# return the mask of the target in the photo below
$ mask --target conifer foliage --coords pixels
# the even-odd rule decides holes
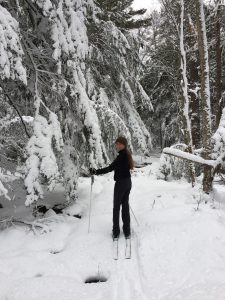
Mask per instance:
[[[161,0],[162,8],[160,12],[153,12],[151,16],[153,21],[151,26],[152,30],[146,30],[142,33],[146,41],[143,57],[146,63],[146,70],[142,80],[142,83],[151,99],[156,113],[149,118],[150,123],[154,123],[153,130],[153,136],[154,144],[163,147],[170,145],[170,149],[166,148],[163,152],[170,155],[204,165],[196,168],[197,174],[203,173],[203,190],[208,195],[212,189],[212,180],[217,170],[224,172],[225,164],[219,160],[225,160],[225,152],[221,153],[223,140],[223,115],[225,84],[224,56],[222,55],[225,43],[224,36],[225,29],[224,24],[224,18],[225,10],[224,1],[213,1],[209,2],[201,0],[192,1],[180,0],[173,1],[169,0]],[[194,173],[193,165],[190,166],[192,182],[194,184]],[[167,159],[167,162],[171,161],[171,167],[175,160]],[[183,150],[176,150],[184,144]],[[203,161],[199,160],[195,156],[203,158]],[[217,157],[217,161],[213,162],[212,159]],[[181,152],[189,152],[189,155]],[[208,165],[206,160],[211,161]],[[144,121],[146,116],[142,115]]]
[[[43,184],[52,189],[57,182],[61,181],[65,187],[68,203],[77,199],[77,183],[81,170],[90,167],[104,166],[113,157],[113,143],[118,134],[123,134],[128,138],[132,151],[149,153],[151,145],[151,139],[149,131],[139,114],[139,110],[152,111],[152,106],[150,100],[139,81],[142,70],[139,54],[140,39],[136,33],[137,28],[149,26],[151,18],[135,18],[144,14],[145,10],[134,11],[131,7],[132,1],[56,0],[20,0],[0,1],[0,53],[1,105],[11,109],[10,118],[18,116],[23,138],[23,153],[19,155],[25,166],[25,185],[27,192],[26,206],[37,202],[43,195]],[[6,190],[0,182],[1,193],[6,194]],[[1,111],[1,118],[5,118],[8,113]],[[32,120],[28,125],[25,121],[29,116]]]

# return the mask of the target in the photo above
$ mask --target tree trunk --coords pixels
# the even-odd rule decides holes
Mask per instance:
[[[211,147],[211,141],[210,143],[211,135],[211,117],[210,96],[209,73],[208,51],[205,21],[203,2],[203,0],[196,0],[197,20],[198,42],[199,55],[200,59],[201,79],[201,98],[202,120],[202,132],[203,154],[203,158],[207,160],[210,159]],[[211,169],[207,166],[204,167],[203,187],[203,191],[207,193],[211,192],[212,186],[212,182]]]
[[[187,37],[187,43],[189,47],[189,62],[188,66],[189,70],[189,86],[190,108],[191,129],[193,148],[200,148],[200,121],[199,98],[199,93],[200,80],[198,70],[199,63],[198,58],[198,51],[196,51],[197,47],[196,48],[197,40],[197,32],[191,16],[193,15],[193,11],[190,11],[190,5],[189,10],[187,16],[184,18],[188,20],[187,21],[188,32]],[[193,0],[191,3],[191,8],[193,8]],[[186,0],[188,5],[190,3]],[[196,20],[196,16],[195,17]]]
[[[192,127],[191,125],[192,135],[192,139],[193,145],[196,149],[200,147],[200,120],[199,116],[200,112],[199,104],[198,89],[198,79],[199,81],[197,65],[196,61],[193,59],[189,62],[190,68],[190,87],[189,91],[190,95],[190,103],[191,117],[191,121]]]
[[[182,94],[181,92],[180,110],[182,122],[182,131],[184,139],[184,141],[187,146],[187,152],[191,153],[193,152],[191,128],[191,124],[189,116],[189,107],[188,86],[187,73],[186,54],[184,46],[184,0],[180,0],[181,7],[180,24],[180,44],[181,64],[181,68],[180,66],[181,74],[181,88]],[[189,165],[190,173],[192,184],[192,186],[194,186],[195,180],[195,171],[194,166],[191,162]]]
[[[222,96],[222,53],[221,40],[221,36],[220,29],[221,31],[220,16],[220,6],[218,2],[222,0],[218,0],[217,2],[218,8],[217,6],[216,17],[215,29],[216,47],[216,80],[215,85],[216,89],[215,94],[215,104],[216,124],[216,128],[218,128],[222,112],[221,102]]]

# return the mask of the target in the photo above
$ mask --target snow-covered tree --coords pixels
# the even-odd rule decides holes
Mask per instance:
[[[202,133],[203,155],[204,159],[209,159],[211,151],[211,110],[210,95],[209,72],[208,47],[206,32],[205,16],[204,11],[203,0],[197,0],[196,3],[197,19],[198,41],[198,45],[200,61],[201,75],[201,97],[202,119]],[[211,191],[212,185],[212,180],[211,169],[207,166],[205,166],[204,169],[203,190],[207,193]]]
[[[145,108],[148,112],[152,110],[151,101],[143,89],[139,81],[140,69],[140,60],[138,54],[139,42],[138,37],[135,32],[131,32],[126,29],[130,27],[135,28],[141,25],[132,18],[135,14],[128,5],[133,1],[112,1],[112,3],[104,2],[99,1],[101,10],[98,16],[102,22],[92,24],[88,27],[90,39],[91,47],[90,64],[91,66],[93,86],[99,87],[99,91],[95,92],[94,89],[90,90],[90,95],[97,105],[108,106],[114,113],[111,117],[111,129],[115,134],[108,133],[113,139],[109,142],[112,144],[118,131],[117,126],[117,119],[116,114],[123,120],[126,127],[124,134],[129,131],[131,135],[131,141],[135,151],[148,151],[151,141],[149,133],[140,117],[138,111]],[[104,100],[102,96],[103,86],[104,88],[104,94],[107,96]],[[100,108],[99,113],[104,112]],[[104,126],[100,129],[104,132]],[[115,122],[112,123],[113,117]]]
[[[51,112],[48,120],[41,115],[37,115],[34,120],[33,129],[33,134],[28,143],[27,148],[27,155],[28,157],[26,161],[27,175],[25,179],[25,185],[28,193],[26,203],[24,204],[29,205],[38,199],[43,197],[43,191],[40,182],[40,177],[46,178],[48,185],[49,189],[52,190],[59,175],[58,167],[55,154],[54,155],[53,149],[56,148],[59,152],[62,151],[63,144],[60,126],[56,115]]]
[[[57,180],[63,180],[68,202],[76,199],[77,183],[81,170],[90,166],[94,167],[101,166],[109,162],[113,155],[113,144],[117,136],[123,134],[128,138],[131,150],[148,153],[151,145],[151,137],[139,113],[140,109],[148,111],[152,110],[150,99],[139,82],[139,77],[141,70],[138,52],[139,46],[138,36],[131,30],[151,24],[149,19],[135,19],[135,15],[142,15],[146,10],[134,11],[130,6],[133,1],[113,1],[69,0],[48,1],[30,0],[20,2],[12,0],[2,3],[2,10],[8,12],[4,15],[14,17],[14,23],[7,19],[7,28],[11,27],[18,31],[13,40],[17,41],[13,54],[16,58],[12,59],[10,77],[5,75],[4,80],[2,101],[8,101],[23,122],[23,115],[33,116],[32,131],[24,123],[24,129],[29,140],[26,149],[26,176],[25,183],[28,193],[26,204],[30,205],[42,197],[42,183],[52,186]],[[53,118],[57,128],[53,133]],[[60,140],[60,147],[56,147],[56,140]],[[21,84],[15,81],[20,78]],[[17,60],[16,66],[12,65]],[[10,43],[7,48],[11,47]]]
[[[186,150],[190,153],[194,152],[193,151],[192,137],[191,126],[191,121],[189,117],[189,109],[190,109],[188,93],[188,87],[187,70],[186,53],[184,45],[184,1],[182,0],[180,2],[181,7],[180,24],[180,42],[181,64],[181,89],[182,89],[180,105],[182,122],[183,128],[182,127],[184,141],[187,146]],[[195,174],[194,167],[191,163],[190,166],[190,171],[192,180],[192,184],[194,184],[195,180]]]
[[[169,145],[179,142],[183,142],[188,145],[192,139],[194,147],[193,152],[198,155],[197,162],[195,156],[187,155],[181,151],[176,152],[171,149],[166,149],[165,153],[179,157],[191,161],[204,164],[203,162],[210,161],[204,168],[204,179],[203,181],[204,191],[208,193],[211,189],[212,173],[212,168],[215,164],[210,160],[211,154],[210,142],[211,138],[211,127],[215,129],[215,122],[211,123],[218,115],[223,102],[223,67],[221,54],[223,41],[223,34],[224,30],[221,16],[224,12],[222,2],[217,0],[209,4],[202,1],[178,1],[162,0],[163,7],[160,13],[161,18],[157,18],[158,26],[152,27],[149,35],[147,35],[146,42],[152,43],[149,46],[149,55],[145,53],[144,57],[147,62],[146,77],[144,77],[142,82],[150,95],[159,118],[158,119],[167,117],[167,126],[175,120],[175,128],[182,129],[180,134]],[[176,93],[170,94],[167,98],[176,108],[179,107],[179,115],[175,110],[175,117],[168,109],[162,96],[163,86],[164,84],[175,87]],[[182,62],[181,66],[182,84],[181,93],[176,84],[179,78],[178,74],[178,64],[171,62],[171,57],[180,58],[177,54],[181,51]],[[157,132],[157,136],[163,136],[161,126],[153,126],[153,133]],[[215,115],[211,117],[211,107]],[[161,28],[165,29],[163,33],[159,32]],[[153,84],[149,83],[151,78],[154,82]],[[210,95],[212,95],[213,102],[210,101]],[[162,80],[167,76],[168,81]],[[199,155],[205,159],[199,159]],[[181,24],[180,31],[178,25]],[[161,66],[162,59],[164,64]],[[201,171],[199,166],[198,173]],[[189,119],[191,122],[188,126]],[[218,32],[218,25],[220,29]],[[207,44],[207,37],[209,41]]]
[[[19,25],[15,18],[13,18],[11,14],[0,4],[0,77],[3,81],[4,79],[21,80],[25,85],[27,81],[26,74],[26,70],[22,64],[22,60],[23,52],[19,35]]]
[[[154,108],[154,112],[150,114],[143,111],[140,113],[142,118],[150,129],[152,133],[153,145],[163,148],[180,141],[181,133],[179,129],[180,122],[178,112],[178,100],[180,97],[180,57],[178,28],[175,28],[174,25],[169,16],[163,5],[160,12],[151,12],[152,25],[149,29],[141,30],[140,34],[142,35],[144,42],[141,51],[141,56],[145,66],[141,82],[143,86],[150,98]],[[179,22],[179,17],[176,21]]]
[[[21,81],[25,84],[27,83],[26,70],[22,64],[22,60],[23,52],[20,40],[19,33],[19,24],[7,10],[0,4],[0,92],[3,93],[3,81],[8,79],[9,80],[17,80]],[[8,191],[4,186],[2,182],[4,182],[5,177],[0,168],[0,196],[3,195],[9,200]],[[0,128],[3,126],[7,126],[4,121],[1,121]],[[2,142],[0,145],[0,150],[2,147]]]

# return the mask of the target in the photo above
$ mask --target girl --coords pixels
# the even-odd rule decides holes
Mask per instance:
[[[124,137],[118,137],[115,142],[115,146],[118,153],[118,155],[114,161],[107,167],[100,169],[94,170],[96,169],[90,169],[91,175],[96,175],[105,174],[114,170],[114,176],[115,184],[114,189],[113,212],[113,229],[112,231],[113,239],[118,239],[120,232],[119,220],[120,210],[120,206],[122,206],[122,210],[123,230],[125,238],[130,238],[130,223],[129,200],[129,196],[132,185],[131,178],[130,170],[134,169],[134,163],[131,154],[127,148],[127,139]]]

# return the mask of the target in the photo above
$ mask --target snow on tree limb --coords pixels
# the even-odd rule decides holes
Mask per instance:
[[[8,169],[7,171],[3,169],[0,166],[0,196],[4,196],[7,200],[11,200],[11,198],[9,197],[7,188],[4,186],[4,182],[5,184],[9,183],[8,184],[13,181],[17,179],[18,177],[14,174],[12,174]]]
[[[3,174],[1,172],[1,167],[0,169],[0,196],[4,196],[7,200],[11,200],[9,196],[8,195],[8,191],[4,186],[2,180],[3,180],[2,176],[3,178]]]
[[[7,18],[7,25],[4,29],[3,38],[7,38],[6,44],[9,50],[14,45],[12,59],[16,58],[22,64],[23,50],[25,54],[24,63],[27,69],[28,79],[28,87],[19,90],[17,83],[11,96],[19,100],[21,111],[21,121],[25,109],[29,109],[29,114],[34,111],[33,132],[27,144],[27,159],[26,163],[27,171],[25,182],[28,194],[26,205],[29,205],[43,196],[42,184],[53,185],[59,174],[63,176],[68,200],[75,199],[78,179],[80,175],[81,166],[87,167],[89,163],[94,167],[104,166],[113,155],[112,144],[118,133],[126,136],[135,150],[138,149],[142,152],[148,151],[151,140],[150,134],[139,113],[138,109],[152,111],[151,101],[139,82],[140,68],[138,53],[138,38],[132,33],[127,30],[122,30],[116,23],[114,18],[105,18],[100,10],[100,3],[92,0],[26,0],[21,2],[17,1],[15,7],[11,8],[11,2],[5,1],[0,13],[4,11]],[[10,91],[10,84],[14,85],[14,80],[18,79],[14,73],[21,71],[19,67],[10,65],[10,73],[7,68],[1,73],[0,65],[0,78],[11,78],[10,83],[6,82],[7,92]],[[56,157],[56,152],[62,151],[61,134],[61,128],[65,142],[63,146],[64,154]],[[1,56],[1,50],[2,34],[0,40],[0,61],[7,56]],[[24,104],[28,97],[28,93],[30,102],[28,108]],[[57,117],[52,111],[57,113],[61,123],[59,125]],[[2,23],[5,18],[0,18],[0,32]],[[10,44],[11,39],[19,43]],[[9,14],[12,10],[14,18]],[[127,14],[124,9],[123,15]]]
[[[91,0],[87,3],[84,1],[80,1],[79,5],[76,1],[64,1],[60,0],[58,6],[54,14],[51,19],[51,37],[54,43],[53,46],[54,48],[53,57],[58,63],[58,72],[61,73],[61,57],[66,54],[68,56],[70,55],[74,60],[81,61],[85,58],[88,53],[89,48],[88,41],[86,23],[85,25],[87,9],[85,5],[93,6],[93,2]],[[68,64],[70,63],[68,60]]]
[[[18,23],[5,8],[0,5],[0,79],[10,78],[14,80],[18,79],[27,85],[26,71],[22,63],[23,50],[20,42],[19,33],[19,25]]]
[[[209,166],[213,168],[215,168],[217,164],[218,163],[214,160],[206,160],[203,158],[190,153],[179,150],[178,149],[170,148],[166,147],[168,148],[164,148],[163,151],[164,154],[172,155],[177,157],[183,159],[196,163]]]
[[[62,151],[63,143],[60,126],[57,117],[54,113],[50,113],[49,117],[49,121],[42,116],[38,115],[34,118],[33,134],[28,143],[27,147],[27,151],[28,157],[26,161],[27,175],[24,182],[27,190],[27,198],[25,204],[29,205],[43,197],[43,192],[40,181],[41,177],[47,178],[49,190],[53,189],[56,180],[59,175],[57,162],[56,157],[53,150],[53,146],[54,140],[57,151]]]
[[[3,196],[9,200],[10,200],[9,196],[8,195],[8,191],[4,186],[0,180],[0,196]]]
[[[224,107],[223,111],[218,129],[212,137],[212,141],[213,147],[212,155],[213,160],[207,160],[199,156],[182,151],[178,149],[174,149],[173,147],[169,148],[164,148],[162,153],[170,155],[196,163],[209,166],[213,168],[214,170],[221,167],[224,168],[225,148],[225,109]]]
[[[35,3],[39,6],[38,7],[42,9],[43,13],[45,16],[49,15],[53,8],[52,4],[50,0],[33,0],[31,1]]]

